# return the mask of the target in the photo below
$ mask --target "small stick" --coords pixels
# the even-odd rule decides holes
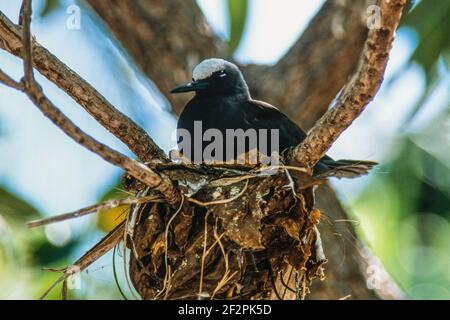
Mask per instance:
[[[125,205],[129,205],[145,203],[159,200],[162,198],[158,196],[145,196],[147,197],[135,198],[130,198],[119,200],[118,199],[110,200],[83,208],[76,211],[55,216],[43,219],[32,221],[27,223],[27,228],[32,228],[64,221],[71,219],[82,217],[89,214],[102,210],[107,210],[111,209]]]

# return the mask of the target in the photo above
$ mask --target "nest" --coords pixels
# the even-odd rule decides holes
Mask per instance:
[[[314,207],[313,187],[320,182],[303,173],[301,169],[278,167],[239,168],[234,167],[202,166],[169,163],[152,165],[152,169],[165,174],[176,184],[183,194],[182,201],[178,208],[172,208],[164,202],[151,202],[134,206],[129,216],[134,226],[134,230],[127,240],[127,246],[131,249],[130,260],[130,279],[142,299],[285,299],[286,293],[299,299],[305,298],[312,280],[316,278],[324,279],[323,266],[325,259],[317,226],[321,213]],[[151,194],[150,190],[141,189],[140,193],[145,196]]]

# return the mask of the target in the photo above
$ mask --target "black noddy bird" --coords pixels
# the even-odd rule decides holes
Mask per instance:
[[[234,64],[223,59],[213,58],[204,60],[194,68],[192,82],[174,88],[171,93],[195,92],[195,96],[186,104],[179,118],[177,128],[187,130],[193,138],[195,134],[194,122],[200,121],[203,132],[209,129],[218,129],[225,138],[227,129],[241,129],[245,130],[252,129],[279,130],[279,138],[278,147],[280,152],[290,147],[296,146],[305,139],[306,133],[295,123],[275,107],[268,103],[252,99],[248,86],[239,68]],[[367,174],[370,169],[377,164],[377,162],[357,160],[335,160],[326,155],[316,164],[313,175],[329,176],[351,178]],[[200,145],[204,148],[209,144],[203,141]],[[192,139],[191,144],[191,151],[195,147]],[[177,143],[181,149],[180,137]],[[222,148],[226,148],[225,141]],[[224,149],[222,155],[227,154]],[[269,152],[271,151],[269,141]],[[238,155],[234,154],[234,159]]]

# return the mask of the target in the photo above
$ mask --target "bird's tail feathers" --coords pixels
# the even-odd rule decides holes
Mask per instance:
[[[336,177],[339,178],[355,178],[364,175],[368,174],[371,169],[379,163],[373,161],[355,160],[343,160],[331,161],[326,163],[330,169],[317,175],[318,178]]]

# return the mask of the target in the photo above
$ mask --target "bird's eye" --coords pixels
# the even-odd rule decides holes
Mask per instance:
[[[227,75],[225,71],[226,70],[221,70],[218,75],[220,76],[218,77],[225,77]]]

